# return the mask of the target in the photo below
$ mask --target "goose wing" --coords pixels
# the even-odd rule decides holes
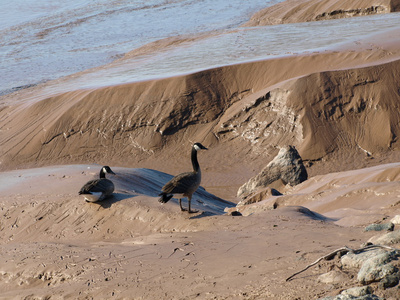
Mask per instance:
[[[109,194],[113,193],[114,189],[114,185],[112,181],[107,179],[102,178],[104,179],[100,179],[92,180],[86,183],[81,189],[79,193],[80,194],[86,194],[94,192],[99,192],[107,194]]]
[[[197,173],[191,172],[185,172],[187,173],[182,173],[178,175],[173,178],[162,188],[162,192],[169,194],[180,194],[193,193],[198,187],[200,183],[200,179]]]

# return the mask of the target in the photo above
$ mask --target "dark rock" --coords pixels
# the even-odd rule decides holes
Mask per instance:
[[[373,224],[369,225],[365,228],[365,231],[393,231],[394,227],[394,224],[390,222],[390,223],[377,224]]]
[[[380,286],[384,289],[393,287],[399,284],[400,277],[400,273],[398,271],[396,274],[392,274],[385,277],[380,281]]]
[[[242,216],[242,214],[238,211],[232,211],[230,215],[233,216]]]
[[[242,213],[235,207],[226,207],[224,211],[225,211],[226,215],[231,216],[242,216]]]

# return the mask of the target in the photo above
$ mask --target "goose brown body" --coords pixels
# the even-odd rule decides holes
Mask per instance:
[[[182,206],[181,199],[186,197],[188,200],[188,212],[192,214],[191,205],[191,200],[193,193],[197,190],[200,185],[201,181],[201,170],[197,158],[197,152],[200,150],[206,150],[208,149],[199,143],[195,143],[192,148],[191,157],[193,168],[193,172],[188,172],[182,173],[174,177],[167,183],[163,187],[160,194],[159,202],[164,203],[168,202],[172,198],[178,198],[181,210],[183,211],[185,210]]]

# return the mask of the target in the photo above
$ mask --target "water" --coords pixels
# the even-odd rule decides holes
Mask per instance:
[[[283,0],[269,1],[254,0],[249,3],[237,0],[169,1],[154,0],[150,1],[104,0],[48,1],[19,0],[12,2],[0,0],[0,66],[1,70],[0,94],[6,94],[16,89],[110,63],[127,53],[144,45],[167,38],[176,37],[184,42],[116,62],[108,66],[71,79],[64,85],[63,89],[72,89],[114,84],[164,77],[235,63],[322,49],[341,43],[354,41],[364,36],[391,28],[400,27],[400,17],[398,13],[328,21],[246,28],[239,28],[255,11]],[[185,39],[190,36],[195,39]]]
[[[270,58],[315,51],[323,51],[331,47],[356,41],[370,34],[376,34],[377,30],[384,31],[396,27],[400,28],[400,13],[395,13],[387,15],[379,15],[362,17],[343,20],[336,20],[246,28],[240,28],[236,30],[226,30],[213,35],[183,44],[164,51],[160,51],[126,60],[102,70],[84,75],[84,82],[80,87],[92,87],[106,83],[113,84],[157,78],[177,75],[203,69]]]
[[[244,6],[242,1],[236,0],[229,1],[219,0],[187,1],[181,0],[169,1],[87,0],[73,1],[47,0],[43,1],[27,0],[8,1],[0,0],[0,67],[2,71],[2,79],[0,83],[0,91],[59,77],[111,62],[125,53],[153,41],[182,34],[194,34],[206,31],[219,30],[235,27],[247,20],[253,12],[265,6],[265,2],[272,4],[280,1],[254,0]]]

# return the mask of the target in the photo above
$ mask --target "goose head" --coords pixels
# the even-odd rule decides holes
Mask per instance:
[[[104,174],[105,173],[116,175],[111,169],[109,166],[103,166],[102,170]]]
[[[195,143],[193,146],[193,147],[196,151],[203,150],[208,150],[207,148],[200,143]]]

